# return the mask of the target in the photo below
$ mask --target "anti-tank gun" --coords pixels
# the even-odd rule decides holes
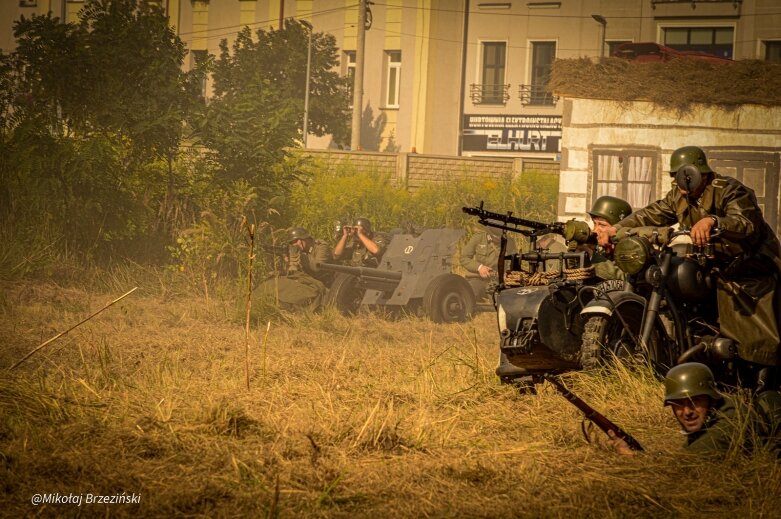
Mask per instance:
[[[377,268],[320,263],[318,268],[338,273],[326,294],[326,302],[347,314],[355,313],[360,307],[376,308],[381,307],[390,311],[400,311],[429,317],[432,321],[442,323],[463,321],[470,318],[475,311],[475,297],[471,287],[464,278],[452,272],[452,258],[457,244],[463,233],[462,229],[426,229],[419,234],[395,234],[383,255]]]
[[[591,292],[581,290],[584,286],[598,282],[590,265],[589,244],[593,242],[591,230],[586,222],[574,220],[549,223],[525,219],[508,212],[504,214],[485,210],[482,203],[476,207],[464,207],[462,212],[477,217],[480,224],[503,230],[500,246],[500,259],[497,267],[499,285],[494,293],[494,305],[496,309],[500,335],[500,362],[496,372],[504,383],[522,377],[531,376],[535,382],[541,382],[542,375],[580,368],[579,358],[583,323],[579,316],[582,305],[590,299]],[[506,232],[516,232],[528,238],[530,248],[525,252],[506,256]],[[555,234],[563,237],[567,244],[565,251],[552,252],[545,246],[539,246],[539,239],[547,234]],[[510,272],[504,272],[506,259],[512,259]]]

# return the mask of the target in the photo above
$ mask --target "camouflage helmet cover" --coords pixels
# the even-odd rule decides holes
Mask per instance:
[[[311,237],[307,230],[301,227],[293,227],[288,232],[288,244],[300,239],[303,240],[310,239]]]
[[[361,226],[366,233],[370,233],[372,232],[372,228],[371,223],[369,219],[364,217],[360,217],[355,220],[354,225],[355,226]]]
[[[629,203],[622,199],[611,196],[600,196],[593,204],[591,210],[587,213],[592,217],[601,217],[608,221],[612,226],[632,213],[632,209]]]
[[[675,150],[672,154],[670,160],[670,175],[674,177],[681,168],[688,165],[692,165],[696,167],[700,173],[709,173],[713,170],[709,167],[705,153],[701,148],[693,146],[686,146]]]
[[[706,395],[715,400],[719,400],[723,397],[715,390],[715,379],[713,373],[705,364],[694,362],[690,362],[675,366],[669,370],[664,380],[665,388],[665,394],[664,405],[669,405],[671,401],[686,398],[692,398],[697,396]]]

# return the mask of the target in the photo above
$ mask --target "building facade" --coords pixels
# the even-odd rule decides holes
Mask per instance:
[[[533,0],[493,1],[469,0],[384,0],[370,3],[371,23],[365,38],[365,55],[362,147],[367,150],[413,152],[442,155],[496,156],[555,160],[561,156],[563,102],[546,89],[553,59],[604,56],[622,42],[654,41],[680,50],[698,50],[736,59],[764,59],[781,62],[781,0]],[[217,54],[220,40],[232,40],[241,28],[264,29],[280,26],[281,20],[291,17],[311,22],[315,31],[333,34],[341,53],[341,74],[354,74],[357,40],[358,0],[158,0],[191,53],[191,63],[199,52]],[[84,0],[7,0],[0,3],[0,49],[13,49],[12,22],[20,16],[50,12],[67,21],[75,20]],[[315,149],[329,147],[332,139],[310,137],[307,144]]]

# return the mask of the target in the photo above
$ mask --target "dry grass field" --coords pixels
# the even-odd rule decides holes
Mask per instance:
[[[9,516],[318,517],[775,517],[781,516],[781,469],[767,453],[710,461],[684,456],[674,419],[661,405],[662,387],[648,373],[620,368],[595,374],[575,373],[564,378],[568,386],[635,436],[648,451],[634,458],[620,457],[599,444],[587,444],[580,431],[581,414],[546,384],[537,395],[523,395],[495,380],[496,333],[493,315],[483,314],[463,325],[436,325],[416,317],[387,321],[371,315],[350,319],[331,313],[276,318],[268,330],[262,316],[254,321],[249,355],[251,388],[246,389],[243,321],[234,303],[171,295],[150,284],[38,352],[13,371],[4,370],[43,341],[68,328],[133,286],[98,292],[43,283],[0,283],[0,514]],[[140,495],[140,504],[30,504],[34,494],[115,495]]]

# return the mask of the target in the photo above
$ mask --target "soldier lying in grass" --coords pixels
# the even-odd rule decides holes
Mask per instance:
[[[781,393],[774,390],[763,391],[754,397],[750,405],[743,402],[736,396],[722,394],[716,390],[714,375],[705,364],[691,362],[676,366],[669,370],[665,378],[665,406],[670,406],[686,438],[685,449],[694,454],[723,455],[738,449],[749,453],[762,445],[778,453],[781,444]],[[636,451],[631,450],[626,442],[609,430],[610,446],[622,455],[635,455]]]

